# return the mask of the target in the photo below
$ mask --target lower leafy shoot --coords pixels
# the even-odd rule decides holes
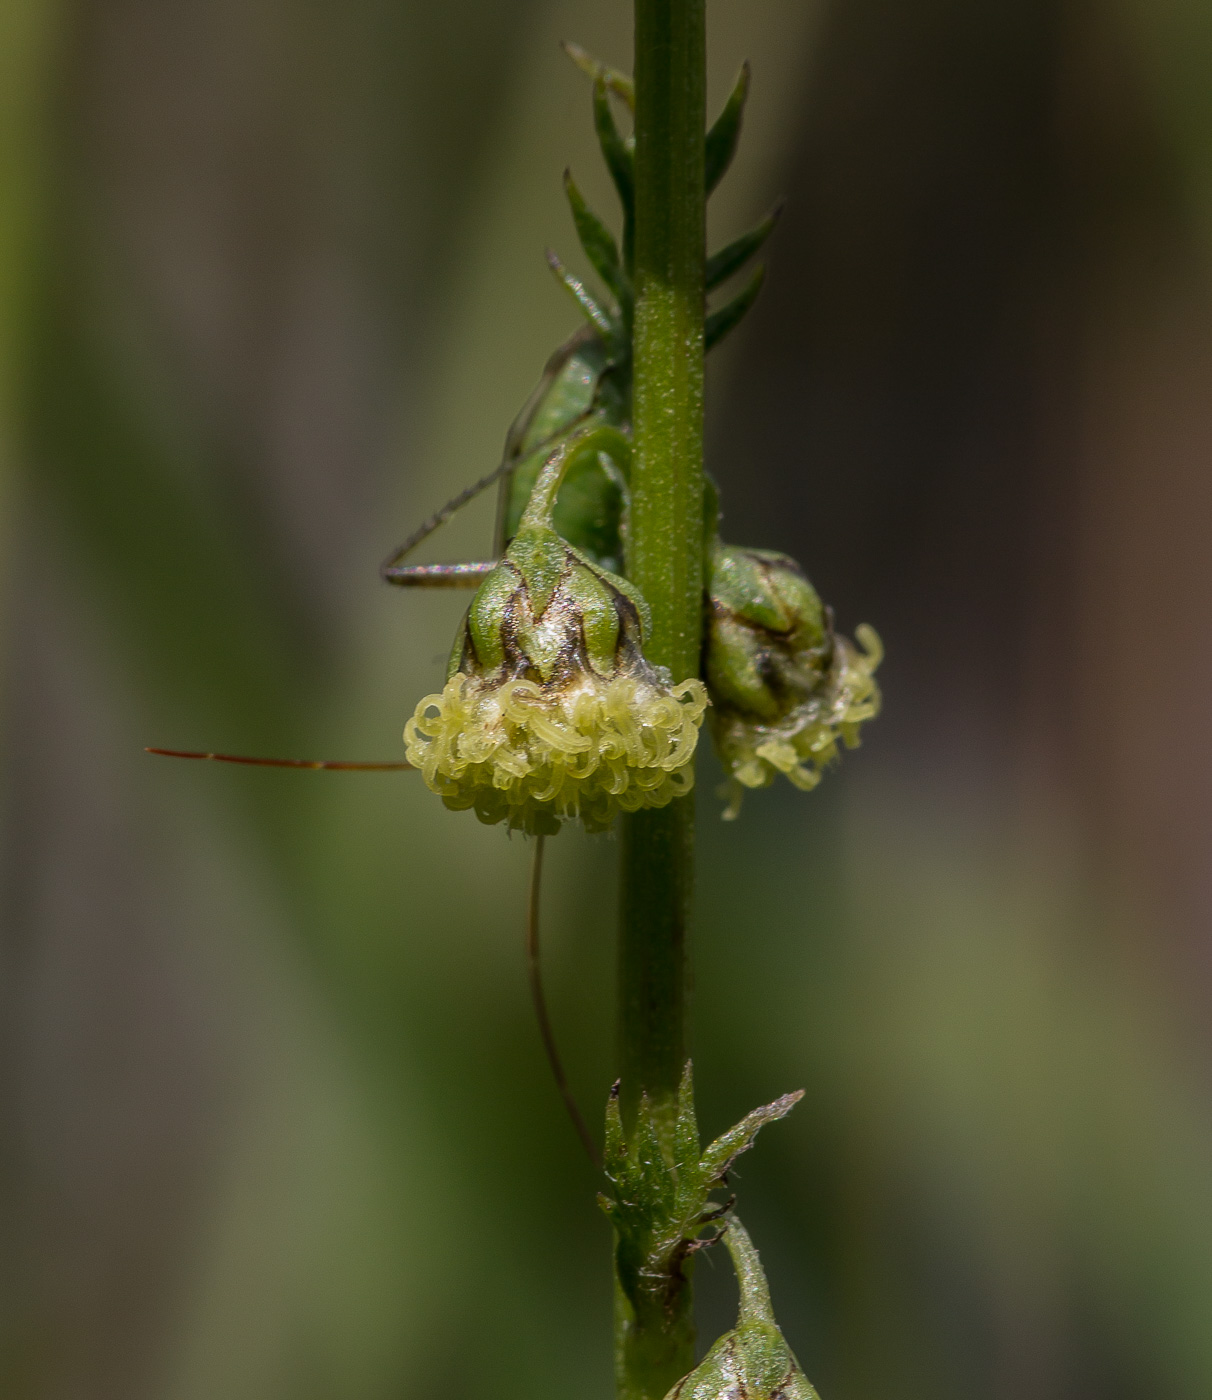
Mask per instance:
[[[665,1393],[686,1374],[693,1360],[693,1325],[677,1301],[688,1284],[688,1267],[694,1253],[712,1241],[700,1238],[703,1230],[723,1217],[732,1203],[714,1201],[711,1194],[727,1184],[727,1174],[737,1156],[751,1147],[760,1128],[786,1115],[802,1096],[802,1091],[789,1094],[753,1112],[701,1151],[694,1106],[691,1065],[687,1064],[671,1119],[665,1118],[642,1097],[631,1133],[625,1137],[617,1085],[607,1107],[604,1169],[614,1191],[599,1199],[614,1228],[618,1335],[625,1363],[621,1374],[647,1376],[644,1390],[623,1389],[624,1400]],[[685,1337],[669,1337],[669,1328],[684,1328]],[[686,1359],[669,1374],[666,1370],[680,1354]]]
[[[575,443],[558,448],[540,475],[517,533],[502,560],[479,587],[456,643],[444,691],[423,698],[405,729],[406,755],[450,809],[474,809],[480,820],[536,833],[553,833],[564,819],[579,818],[590,832],[608,829],[617,813],[662,806],[693,788],[693,757],[708,696],[701,680],[670,684],[668,674],[650,664],[642,654],[648,607],[635,587],[565,542],[550,525],[554,502]]]
[[[712,733],[729,781],[730,802],[725,817],[737,816],[744,789],[769,786],[781,772],[801,791],[815,788],[825,767],[839,756],[839,744],[856,748],[862,723],[879,714],[880,696],[874,673],[882,658],[882,646],[875,630],[864,624],[857,629],[858,647],[834,631],[831,616],[793,558],[775,552],[717,544],[712,553],[708,589],[704,668],[712,700]]]

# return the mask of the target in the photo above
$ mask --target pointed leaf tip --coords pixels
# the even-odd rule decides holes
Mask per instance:
[[[563,40],[560,45],[564,52],[579,69],[596,82],[600,81],[634,112],[634,81],[621,71],[600,61],[581,46],[572,41]]]
[[[759,251],[780,219],[784,205],[781,201],[762,222],[709,257],[705,267],[705,291],[714,290],[738,271]]]
[[[728,1170],[735,1158],[751,1147],[756,1136],[762,1127],[787,1115],[804,1094],[802,1089],[784,1095],[769,1104],[754,1110],[737,1124],[710,1144],[700,1158],[700,1171],[704,1183],[717,1182]]]
[[[618,1080],[611,1090],[606,1108],[603,1155],[603,1162],[608,1177],[619,1168],[625,1157],[626,1148],[623,1133]]]
[[[556,253],[549,248],[546,252],[547,263],[556,277],[570,294],[592,327],[608,341],[616,336],[617,330],[614,320],[586,288],[583,282],[567,270]]]
[[[749,60],[744,60],[735,84],[723,109],[705,137],[705,189],[708,197],[717,186],[732,162],[738,145],[744,108],[749,91],[751,74]]]
[[[765,265],[759,265],[748,282],[734,298],[720,309],[709,314],[705,320],[704,339],[705,351],[709,351],[736,327],[748,312],[756,300],[765,277]]]
[[[688,1058],[685,1065],[679,1087],[676,1108],[674,1145],[675,1156],[679,1165],[694,1169],[699,1159],[699,1136],[694,1098],[692,1063]]]
[[[630,298],[630,287],[621,267],[618,247],[613,235],[602,221],[587,205],[572,177],[570,170],[564,172],[564,187],[579,240],[586,255],[626,316]]]
[[[632,234],[635,202],[634,189],[634,151],[621,136],[609,103],[605,79],[599,76],[595,82],[593,103],[595,131],[603,157],[616,189],[624,215],[623,252],[625,268],[630,270]]]

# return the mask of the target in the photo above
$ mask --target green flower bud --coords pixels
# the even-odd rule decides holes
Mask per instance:
[[[833,631],[831,615],[793,558],[774,552],[717,544],[712,552],[708,590],[704,669],[712,704],[711,726],[717,750],[730,780],[730,802],[725,819],[737,816],[744,789],[768,786],[780,772],[803,791],[816,787],[824,767],[839,756],[839,743],[856,748],[861,724],[879,713],[880,695],[873,675],[883,655],[876,631],[864,624],[855,631],[862,650]]]
[[[768,1288],[756,1249],[739,1220],[732,1216],[725,1225],[724,1238],[736,1271],[741,1296],[737,1326],[716,1341],[700,1364],[671,1389],[665,1400],[777,1400],[819,1400],[817,1392],[809,1382],[775,1322]]]
[[[565,446],[552,456],[536,484],[517,533],[502,560],[478,589],[455,645],[443,692],[423,698],[405,729],[406,755],[451,810],[474,808],[480,820],[533,832],[555,832],[563,819],[579,818],[590,832],[608,829],[618,812],[662,806],[693,788],[692,759],[708,698],[699,679],[671,686],[667,672],[648,663],[642,652],[649,610],[635,587],[566,543],[551,526],[552,507],[572,449]]]

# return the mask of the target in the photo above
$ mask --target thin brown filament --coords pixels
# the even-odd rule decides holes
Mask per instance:
[[[215,761],[235,764],[308,770],[357,771],[394,771],[413,770],[413,765],[405,761],[373,762],[309,760],[259,757],[196,751],[184,751],[148,746],[144,751],[151,754],[186,759]]]
[[[540,964],[540,898],[545,836],[536,835],[532,864],[528,906],[526,950],[531,994],[543,1044],[554,1079],[574,1128],[595,1168],[602,1168],[599,1152],[566,1079],[549,1018],[543,989]]]

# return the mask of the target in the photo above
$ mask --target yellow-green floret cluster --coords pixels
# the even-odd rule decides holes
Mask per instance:
[[[847,748],[858,747],[860,725],[878,714],[881,696],[873,674],[882,658],[882,647],[875,630],[864,624],[855,629],[862,651],[842,636],[835,637],[833,666],[819,691],[772,724],[756,722],[728,709],[712,718],[716,742],[734,784],[724,816],[729,820],[738,816],[743,789],[769,786],[780,772],[801,790],[809,791],[819,783],[824,768],[840,756],[839,743]]]
[[[707,701],[706,687],[697,678],[671,686],[668,674],[645,660],[642,641],[648,624],[646,603],[634,587],[567,544],[550,526],[551,508],[567,455],[554,454],[536,485],[521,524],[504,557],[476,592],[453,651],[444,690],[422,699],[405,728],[406,755],[428,785],[453,810],[473,809],[481,820],[531,832],[553,832],[564,819],[580,819],[589,831],[607,830],[618,813],[662,806],[693,788],[693,757]]]
[[[481,820],[527,830],[551,830],[562,819],[579,818],[590,832],[608,829],[617,813],[662,806],[693,787],[692,758],[706,702],[705,686],[694,679],[672,688],[641,675],[617,675],[608,679],[589,671],[561,686],[525,679],[496,680],[459,672],[452,676],[441,693],[425,697],[405,729],[408,760],[421,769],[425,782],[453,809],[473,808]]]
[[[859,647],[834,632],[830,615],[794,560],[778,553],[719,545],[714,550],[709,588],[705,668],[713,702],[712,732],[730,783],[726,819],[737,816],[744,789],[769,786],[781,772],[802,791],[815,788],[825,767],[839,756],[839,746],[857,747],[861,724],[878,714],[881,697],[874,674],[882,658],[882,647],[875,630],[863,624],[856,631]]]

